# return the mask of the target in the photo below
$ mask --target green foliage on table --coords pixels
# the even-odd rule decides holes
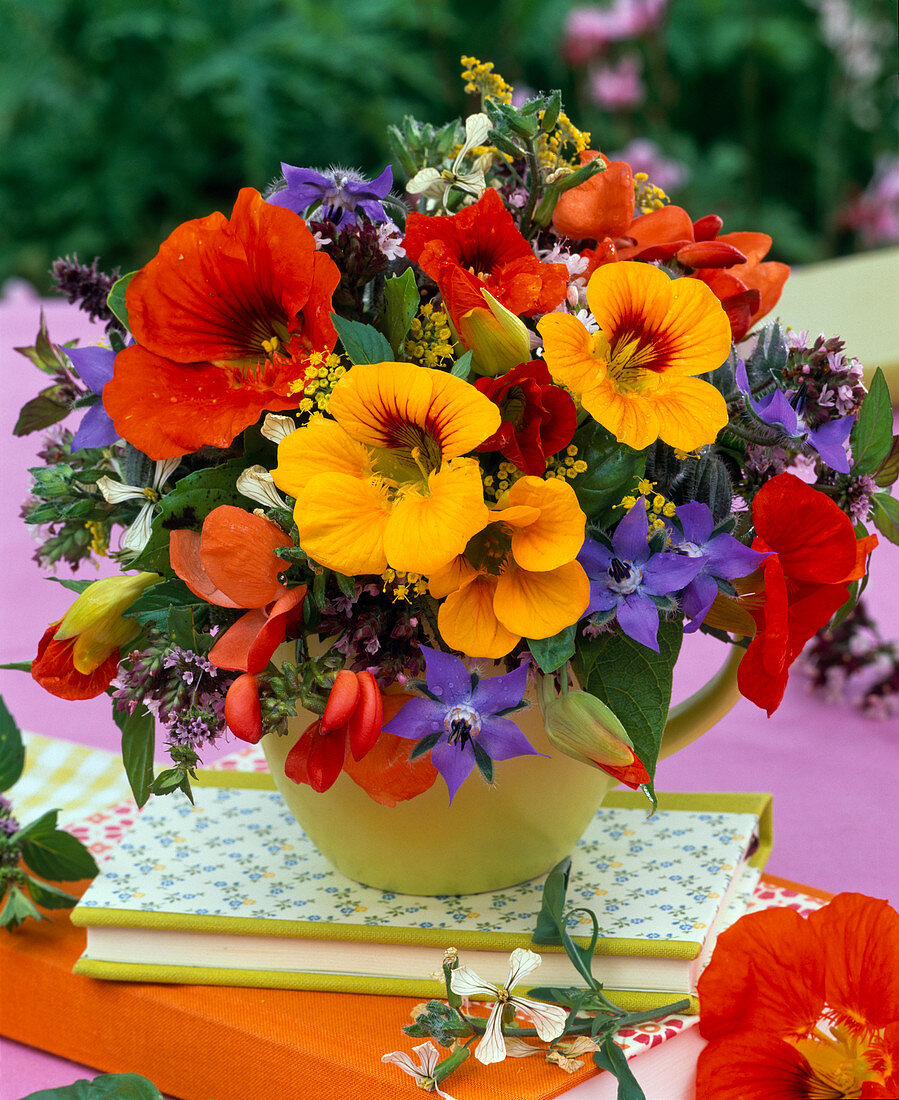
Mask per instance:
[[[34,1092],[23,1098],[23,1100],[162,1100],[162,1094],[148,1079],[139,1075],[138,1074],[103,1074],[91,1079],[81,1079],[66,1086]]]
[[[58,826],[58,809],[51,809],[23,827],[18,824],[8,799],[0,795],[0,927],[13,929],[30,917],[36,920],[44,919],[38,907],[46,909],[71,908],[79,899],[52,884],[57,881],[70,882],[95,877],[98,869],[93,857],[79,840]],[[0,697],[0,793],[10,790],[23,774],[25,763],[25,750],[20,730]]]

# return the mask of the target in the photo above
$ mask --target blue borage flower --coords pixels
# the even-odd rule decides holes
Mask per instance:
[[[95,395],[101,396],[105,384],[113,377],[116,352],[109,348],[97,346],[80,348],[65,348],[65,353],[81,379]],[[101,400],[97,400],[87,411],[72,441],[71,451],[88,448],[108,447],[120,438]]]
[[[412,682],[422,694],[409,700],[392,720],[383,727],[386,732],[405,738],[420,740],[412,753],[413,758],[429,750],[432,762],[447,783],[451,802],[460,787],[476,765],[487,780],[492,780],[492,762],[520,755],[539,755],[515,723],[504,716],[522,707],[527,686],[528,664],[524,664],[508,674],[481,679],[477,672],[470,672],[459,658],[421,645],[426,665],[426,683]]]
[[[302,215],[311,207],[317,204],[316,216],[342,226],[353,224],[358,221],[357,208],[372,222],[383,222],[388,220],[381,201],[387,196],[393,185],[392,166],[387,166],[375,180],[371,181],[352,170],[336,167],[320,172],[314,169],[296,167],[282,162],[281,166],[287,187],[271,195],[267,201],[275,205],[285,207]]]

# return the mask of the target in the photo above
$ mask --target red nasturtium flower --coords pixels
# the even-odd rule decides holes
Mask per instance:
[[[827,1097],[886,1098],[899,1096],[899,915],[884,901],[845,892],[805,920],[790,908],[775,908],[746,915],[719,937],[711,962],[699,980],[700,1031],[710,1042],[699,1056],[696,1100],[819,1100]]]
[[[328,255],[316,250],[314,238],[296,213],[267,203],[249,187],[240,191],[230,220],[220,213],[181,224],[162,245],[156,257],[135,275],[125,291],[129,320],[136,342],[117,355],[114,375],[104,390],[104,404],[119,434],[155,460],[191,453],[206,445],[225,447],[265,410],[276,411],[297,407],[310,351],[332,351],[337,339],[330,317],[331,298],[341,275]]]
[[[575,240],[589,239],[599,241],[624,237],[634,217],[635,197],[633,173],[630,165],[623,161],[610,162],[607,157],[592,150],[580,153],[581,164],[585,164],[600,156],[607,170],[599,172],[583,183],[561,194],[553,213],[553,225],[559,233]]]
[[[403,245],[408,257],[415,262],[437,283],[454,324],[471,309],[482,309],[484,305],[481,288],[485,288],[504,306],[517,316],[528,316],[552,310],[564,299],[569,276],[564,264],[542,264],[521,234],[496,190],[489,187],[477,202],[452,215],[432,217],[417,213],[409,214]]]
[[[751,545],[754,550],[773,553],[763,562],[759,572],[737,582],[738,589],[746,593],[740,599],[755,621],[757,631],[740,665],[738,677],[739,692],[771,714],[780,705],[791,665],[809,640],[849,598],[848,584],[864,576],[867,557],[877,544],[876,534],[857,540],[851,520],[829,497],[791,474],[785,472],[771,479],[753,498],[752,517],[757,536]],[[763,595],[753,596],[751,592],[763,587]]]
[[[500,408],[503,419],[499,429],[475,449],[479,452],[499,451],[507,460],[516,464],[526,475],[543,476],[547,457],[557,453],[570,443],[576,427],[576,409],[572,398],[566,391],[552,384],[550,373],[542,359],[520,364],[500,377],[478,379],[474,385]]]

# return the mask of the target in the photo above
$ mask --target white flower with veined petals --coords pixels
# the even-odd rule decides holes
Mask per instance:
[[[257,464],[249,467],[240,474],[236,481],[236,488],[243,495],[266,508],[286,508],[287,504],[275,486],[270,473],[263,467]]]
[[[491,125],[487,114],[479,113],[468,117],[465,123],[466,139],[455,158],[451,169],[440,170],[434,167],[423,168],[406,184],[406,191],[412,194],[421,194],[426,198],[439,201],[445,208],[449,191],[454,188],[476,197],[480,196],[486,189],[484,166],[480,157],[472,172],[465,173],[461,169],[464,159],[473,148],[485,144]]]
[[[569,1013],[560,1006],[534,1001],[513,995],[512,991],[525,976],[533,972],[541,963],[540,955],[519,947],[510,956],[510,970],[504,986],[498,987],[485,981],[466,966],[460,966],[451,974],[451,990],[461,996],[485,995],[496,999],[487,1022],[485,1032],[478,1045],[475,1056],[482,1064],[490,1064],[504,1060],[507,1052],[501,1028],[503,1012],[507,1004],[531,1019],[540,1039],[550,1041],[560,1037]]]
[[[454,1100],[451,1096],[440,1089],[433,1075],[439,1059],[439,1052],[430,1040],[425,1043],[412,1048],[418,1059],[419,1065],[415,1064],[407,1053],[400,1051],[390,1053],[383,1055],[381,1061],[395,1064],[406,1073],[416,1078],[417,1085],[425,1091],[435,1092],[446,1100]]]
[[[125,550],[137,557],[150,539],[154,509],[161,496],[161,488],[181,462],[181,456],[157,461],[151,485],[143,487],[124,484],[107,477],[100,478],[96,484],[101,494],[108,503],[118,503],[128,500],[140,500],[144,502],[136,518],[120,541],[120,549]]]
[[[298,425],[292,417],[271,413],[267,413],[261,429],[262,436],[277,445],[285,438],[296,430]]]

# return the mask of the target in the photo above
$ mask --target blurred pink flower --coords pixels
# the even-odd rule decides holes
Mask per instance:
[[[625,111],[632,110],[639,106],[645,98],[646,90],[642,80],[642,64],[638,55],[626,53],[617,64],[601,65],[591,71],[588,82],[588,94],[593,103],[610,111]]]
[[[620,160],[630,164],[634,172],[645,172],[652,183],[668,193],[683,185],[689,177],[689,168],[684,163],[672,158],[666,158],[655,142],[644,138],[636,138],[629,142],[623,149],[609,154],[611,160],[616,161]]]
[[[864,244],[870,247],[886,244],[899,243],[899,156],[884,156],[878,160],[873,178],[865,190],[845,212],[842,220],[845,226],[858,234]]]
[[[572,64],[584,64],[603,53],[609,44],[636,37],[654,30],[663,16],[668,0],[612,0],[611,5],[573,8],[569,13],[565,23],[562,51],[565,58]]]

